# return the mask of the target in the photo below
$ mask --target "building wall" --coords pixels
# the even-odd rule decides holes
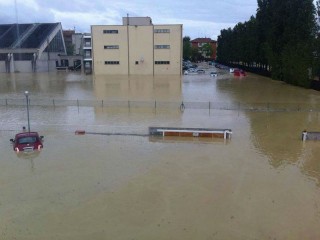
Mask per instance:
[[[78,55],[82,54],[82,48],[83,34],[77,33],[72,35],[72,42],[74,45],[74,55]]]
[[[171,64],[154,64],[154,72],[156,75],[161,74],[181,74],[181,70],[182,62],[181,63],[182,55],[182,25],[155,25],[154,27],[155,31],[154,36],[154,45],[168,45],[171,47],[168,49],[154,49],[154,62],[165,61],[169,61]],[[169,30],[170,33],[163,32],[160,30]],[[161,33],[156,33],[158,29]]]
[[[152,21],[150,17],[123,17],[123,25],[135,25],[139,26],[146,25],[152,25]]]
[[[129,68],[130,74],[137,75],[153,75],[153,25],[149,26],[129,26]]]
[[[32,66],[31,61],[14,61],[14,68],[15,72],[32,72]]]
[[[37,60],[36,65],[36,72],[51,72],[56,71],[56,60]]]
[[[5,61],[0,61],[0,73],[5,72],[6,72],[6,68]]]
[[[127,30],[127,26],[114,26],[109,25],[107,26],[92,26],[91,30],[92,36],[92,43],[93,65],[95,74],[128,74],[128,57]],[[103,31],[106,30],[118,30],[118,34],[104,34]],[[104,46],[109,46],[111,45],[118,45],[120,49],[104,49]],[[105,61],[118,61],[120,64],[105,64]]]
[[[181,75],[182,46],[182,25],[151,25],[147,26],[133,25],[100,25],[100,26],[91,26],[92,40],[93,66],[95,74],[125,74],[142,75],[165,74],[174,74]],[[171,47],[168,49],[155,49],[155,45],[166,45]],[[169,32],[154,33],[154,29],[167,29]],[[117,30],[119,33],[103,33],[104,31]],[[155,62],[170,62],[170,64],[155,64]],[[114,48],[107,49],[111,46],[117,46]],[[117,64],[104,64],[113,62]]]

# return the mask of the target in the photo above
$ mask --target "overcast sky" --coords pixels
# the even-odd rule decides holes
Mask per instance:
[[[216,40],[221,30],[229,27],[233,27],[239,22],[243,22],[249,20],[250,16],[256,14],[257,6],[257,0],[202,0],[200,1],[192,0],[101,0],[0,0],[0,23],[30,23],[61,22],[64,30],[73,29],[75,28],[76,32],[90,32],[90,25],[122,25],[122,18],[128,15],[131,17],[139,17],[148,16],[152,18],[153,24],[183,24],[183,36],[188,36],[192,39],[199,37],[209,37]]]

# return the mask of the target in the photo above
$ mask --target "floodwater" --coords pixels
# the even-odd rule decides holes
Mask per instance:
[[[41,240],[45,239],[64,240],[111,239],[115,240],[184,239],[253,239],[320,239],[320,142],[313,141],[301,142],[301,132],[305,129],[312,131],[320,131],[320,93],[288,85],[252,74],[242,78],[236,78],[228,73],[223,73],[216,78],[206,75],[174,77],[130,76],[87,76],[75,73],[0,74],[0,100],[25,99],[24,90],[30,91],[30,129],[39,131],[45,138],[43,151],[30,154],[15,154],[9,140],[27,124],[26,106],[20,105],[0,105],[0,240]],[[194,139],[152,139],[143,135],[147,133],[149,126],[229,128],[233,131],[232,140],[201,141]],[[129,105],[119,107],[66,105],[62,106],[50,106],[32,105],[33,100],[46,101],[52,99],[61,100],[113,101],[125,102]],[[174,103],[188,102],[189,106],[182,112]],[[247,106],[269,106],[267,111],[240,107]],[[74,135],[75,131],[80,129],[90,133],[83,135]],[[218,108],[227,105],[237,105],[238,109]],[[203,107],[208,102],[216,107],[210,109]],[[118,132],[125,135],[111,135]],[[92,133],[110,133],[105,135]]]

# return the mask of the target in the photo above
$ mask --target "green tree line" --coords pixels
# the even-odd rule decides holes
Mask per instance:
[[[317,20],[319,9],[314,4],[312,0],[257,0],[258,8],[255,16],[251,16],[249,20],[243,23],[238,23],[235,27],[221,30],[217,40],[217,61],[227,65],[236,65],[245,67],[263,73],[269,73],[272,78],[286,82],[291,84],[305,87],[309,87],[312,76],[319,75],[320,69],[320,45]],[[318,0],[317,6],[320,5]]]

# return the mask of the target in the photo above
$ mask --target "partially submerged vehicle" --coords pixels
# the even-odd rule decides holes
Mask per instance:
[[[211,73],[210,71],[210,76],[213,77],[217,77],[218,75],[218,73],[214,71],[212,71]]]
[[[13,144],[13,150],[17,152],[21,152],[21,151],[25,152],[29,152],[37,150],[41,150],[43,147],[43,136],[38,136],[40,135],[36,132],[24,132],[16,134],[14,139],[10,139],[10,140]]]
[[[245,71],[241,69],[234,69],[234,73],[233,71],[234,75],[235,76],[246,76],[247,75]]]
[[[205,72],[205,70],[203,69],[198,69],[195,71],[199,74],[204,74]]]

